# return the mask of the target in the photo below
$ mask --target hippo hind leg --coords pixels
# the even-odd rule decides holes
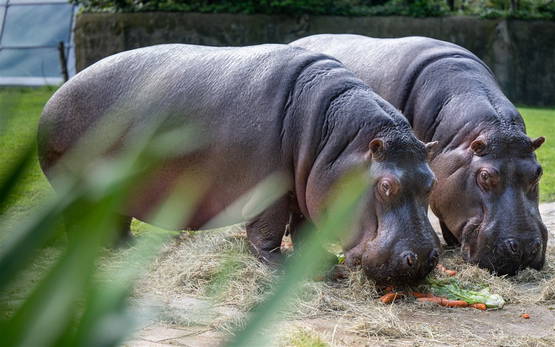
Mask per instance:
[[[246,224],[246,228],[247,236],[253,253],[262,261],[274,266],[281,264],[283,261],[283,256],[281,253],[281,244],[289,218],[289,206],[287,198],[282,198],[276,202],[255,218]]]
[[[447,245],[447,247],[451,248],[455,248],[459,246],[460,246],[460,242],[457,239],[442,221],[440,221],[440,226],[442,233],[444,239]]]

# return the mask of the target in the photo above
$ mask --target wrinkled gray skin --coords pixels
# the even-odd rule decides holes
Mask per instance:
[[[46,174],[59,158],[99,119],[109,112],[123,111],[124,117],[134,117],[132,124],[139,126],[149,118],[170,113],[173,125],[193,123],[198,127],[197,135],[210,143],[199,152],[168,162],[147,186],[138,188],[125,216],[146,219],[156,202],[166,196],[181,171],[193,168],[196,174],[210,179],[210,187],[192,217],[182,228],[199,228],[271,173],[283,172],[290,182],[289,193],[255,218],[247,221],[247,236],[260,258],[271,263],[279,263],[281,241],[288,224],[294,241],[299,240],[298,225],[305,221],[312,221],[323,210],[323,202],[331,188],[343,174],[358,167],[366,169],[375,182],[366,196],[361,219],[355,225],[353,234],[343,236],[348,265],[362,264],[368,276],[380,282],[411,282],[425,277],[437,263],[439,243],[427,219],[427,199],[435,178],[427,163],[426,146],[416,138],[404,117],[335,60],[327,56],[284,45],[266,45],[236,48],[219,48],[177,44],[154,46],[121,53],[107,58],[82,71],[57,91],[45,107],[39,126],[39,156],[41,165]]]
[[[526,134],[524,121],[517,110],[501,91],[490,69],[472,53],[458,45],[423,37],[411,37],[395,39],[375,39],[357,35],[317,35],[297,40],[290,44],[331,55],[342,62],[377,93],[396,107],[408,118],[418,138],[424,141],[439,141],[439,149],[432,155],[431,166],[439,181],[431,195],[430,206],[439,219],[445,241],[452,245],[462,244],[463,259],[500,274],[513,274],[527,266],[540,270],[544,264],[547,241],[547,232],[538,210],[538,184],[542,171],[534,152],[543,143],[544,138],[530,139]]]

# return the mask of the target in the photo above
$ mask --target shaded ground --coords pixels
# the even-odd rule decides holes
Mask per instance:
[[[551,346],[555,345],[555,236],[550,235],[550,254],[548,266],[541,272],[528,270],[516,278],[508,279],[493,277],[481,270],[462,263],[456,252],[449,252],[443,262],[459,270],[458,279],[464,283],[474,279],[489,286],[495,292],[501,293],[508,303],[503,310],[482,312],[472,309],[454,309],[419,303],[409,300],[389,306],[382,305],[373,298],[365,302],[356,297],[358,288],[336,288],[323,284],[314,284],[317,298],[311,297],[306,301],[297,301],[296,306],[306,305],[287,315],[287,319],[273,330],[278,332],[274,340],[277,345],[309,346],[325,344],[334,346],[417,345],[476,345],[481,344],[505,346]],[[245,317],[245,313],[257,300],[249,301],[248,292],[237,295],[241,281],[235,283],[230,279],[231,292],[223,292],[224,299],[204,295],[204,291],[193,286],[204,283],[197,278],[200,274],[177,268],[173,273],[167,262],[180,260],[179,249],[188,249],[182,243],[169,250],[147,279],[148,283],[142,285],[136,299],[141,309],[155,313],[152,319],[127,342],[127,346],[214,346],[222,343],[235,325]],[[550,231],[555,230],[555,203],[541,204],[543,218]],[[198,268],[208,273],[206,283],[210,283],[210,268]],[[521,318],[522,313],[529,313],[530,319]],[[166,282],[173,277],[182,279],[175,282]],[[251,279],[264,275],[251,273]]]

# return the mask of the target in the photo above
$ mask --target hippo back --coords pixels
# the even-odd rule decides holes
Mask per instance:
[[[432,141],[430,130],[432,123],[444,104],[451,100],[453,95],[464,94],[475,88],[478,81],[482,89],[487,88],[490,95],[502,104],[512,106],[500,90],[490,69],[474,54],[460,46],[447,42],[425,37],[409,37],[389,39],[370,38],[365,36],[345,34],[346,35],[314,35],[292,42],[291,45],[325,53],[337,58],[381,96],[400,110],[409,121],[417,134],[422,140]],[[463,78],[456,71],[465,70]]]

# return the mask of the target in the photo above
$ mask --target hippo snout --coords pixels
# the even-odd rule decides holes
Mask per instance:
[[[389,252],[391,254],[380,257],[376,257],[375,252],[368,252],[364,254],[362,261],[363,269],[368,277],[374,279],[377,283],[384,284],[395,284],[397,285],[417,282],[423,279],[434,269],[438,262],[440,252],[437,248],[419,250],[413,249],[405,249],[400,251],[392,250],[384,250],[385,253]],[[381,259],[388,258],[384,261],[375,261]]]
[[[416,253],[412,251],[405,251],[401,253],[399,261],[400,260],[399,269],[408,273],[414,272],[417,277],[419,275],[424,277],[437,265],[439,257],[439,252],[437,249],[433,249],[429,254],[424,254],[420,256]]]
[[[507,238],[499,241],[494,248],[494,257],[490,258],[489,256],[483,257],[480,261],[480,265],[499,275],[507,275],[512,276],[522,269],[529,267],[534,268],[539,270],[543,267],[542,242],[539,238],[526,239],[512,238]]]

